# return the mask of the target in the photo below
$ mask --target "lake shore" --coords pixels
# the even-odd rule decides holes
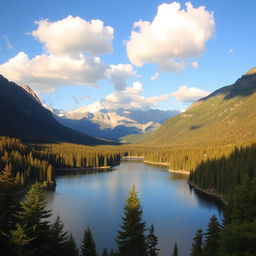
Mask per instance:
[[[183,170],[175,170],[169,169],[168,171],[172,173],[175,173],[189,175],[190,173],[190,172]]]
[[[144,160],[144,163],[155,165],[159,165],[167,167],[169,167],[169,163],[157,162],[155,162]]]
[[[188,184],[197,191],[208,196],[216,199],[220,201],[223,205],[227,205],[228,204],[227,200],[224,195],[219,194],[213,191],[205,190],[200,188],[196,185],[193,183],[189,181],[188,180]]]

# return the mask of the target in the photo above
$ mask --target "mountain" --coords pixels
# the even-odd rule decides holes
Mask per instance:
[[[92,104],[92,106],[87,106],[76,109],[65,113],[58,110],[50,110],[55,114],[55,118],[62,124],[80,132],[86,133],[89,135],[103,138],[117,141],[118,140],[122,140],[121,138],[128,135],[133,134],[139,134],[154,130],[160,127],[160,124],[164,121],[180,112],[177,111],[161,111],[161,110],[146,108],[148,109],[124,109],[110,110],[102,109],[96,106],[96,104]]]
[[[253,68],[239,79],[232,85],[224,87],[214,92],[208,96],[199,100],[193,104],[184,112],[166,121],[158,130],[143,138],[141,138],[140,143],[152,145],[168,145],[176,147],[181,147],[202,146],[230,144],[256,140],[256,109],[255,105],[256,99],[256,68]]]
[[[104,144],[109,144],[111,142],[91,137],[78,132],[59,124],[53,117],[51,112],[43,107],[39,99],[29,86],[21,87],[14,83],[7,80],[7,79],[0,75],[0,121],[0,136],[18,137],[25,141],[34,142],[42,142],[46,143],[55,142],[70,142],[89,145]]]

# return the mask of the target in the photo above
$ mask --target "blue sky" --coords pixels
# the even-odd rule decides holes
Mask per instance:
[[[50,1],[11,0],[1,3],[0,18],[0,72],[8,78],[20,84],[27,83],[37,92],[44,103],[56,108],[68,110],[97,102],[104,108],[130,107],[157,107],[163,109],[184,109],[194,100],[223,86],[231,84],[245,72],[256,65],[256,37],[254,31],[256,23],[255,14],[256,2],[252,0],[241,1],[237,0],[229,1],[218,0],[198,1],[189,1],[192,5],[190,12],[185,4],[188,1],[177,1],[176,5],[171,1],[150,0],[108,1]],[[70,24],[74,27],[69,33],[57,35],[65,25]],[[72,31],[81,31],[78,44]],[[141,20],[149,23],[140,23],[137,28],[133,28],[134,23]],[[101,31],[96,35],[92,30],[100,26]],[[90,22],[95,19],[102,21],[101,25]],[[195,34],[199,35],[200,39],[195,39]],[[158,73],[154,81],[151,77]],[[200,9],[199,6],[205,6],[205,10]],[[56,24],[57,30],[52,29]],[[132,31],[137,35],[131,36]]]

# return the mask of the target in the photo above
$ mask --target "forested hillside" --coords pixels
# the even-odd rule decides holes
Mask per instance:
[[[166,145],[177,148],[178,147],[211,146],[235,144],[247,141],[256,141],[256,135],[255,131],[256,123],[256,110],[255,106],[256,96],[256,75],[253,69],[243,76],[232,85],[224,87],[216,91],[205,98],[200,99],[184,112],[166,121],[159,129],[140,141],[141,144],[152,145]]]

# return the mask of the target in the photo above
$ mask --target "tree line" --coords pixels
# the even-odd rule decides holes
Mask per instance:
[[[31,182],[44,182],[45,186],[49,186],[54,185],[54,168],[92,168],[112,166],[120,161],[120,153],[116,151],[111,150],[111,148],[82,146],[71,144],[42,145],[28,144],[24,144],[20,139],[5,137],[0,137],[0,171],[6,166],[9,166],[13,170],[15,177],[15,182],[18,184],[25,185]]]
[[[256,144],[252,144],[251,146],[243,147],[235,147],[234,151],[228,156],[215,159],[208,160],[203,162],[190,172],[189,182],[193,185],[195,185],[199,188],[207,191],[211,191],[223,197],[227,200],[231,197],[233,192],[237,185],[241,184],[244,177],[246,175],[252,179],[256,177]]]

